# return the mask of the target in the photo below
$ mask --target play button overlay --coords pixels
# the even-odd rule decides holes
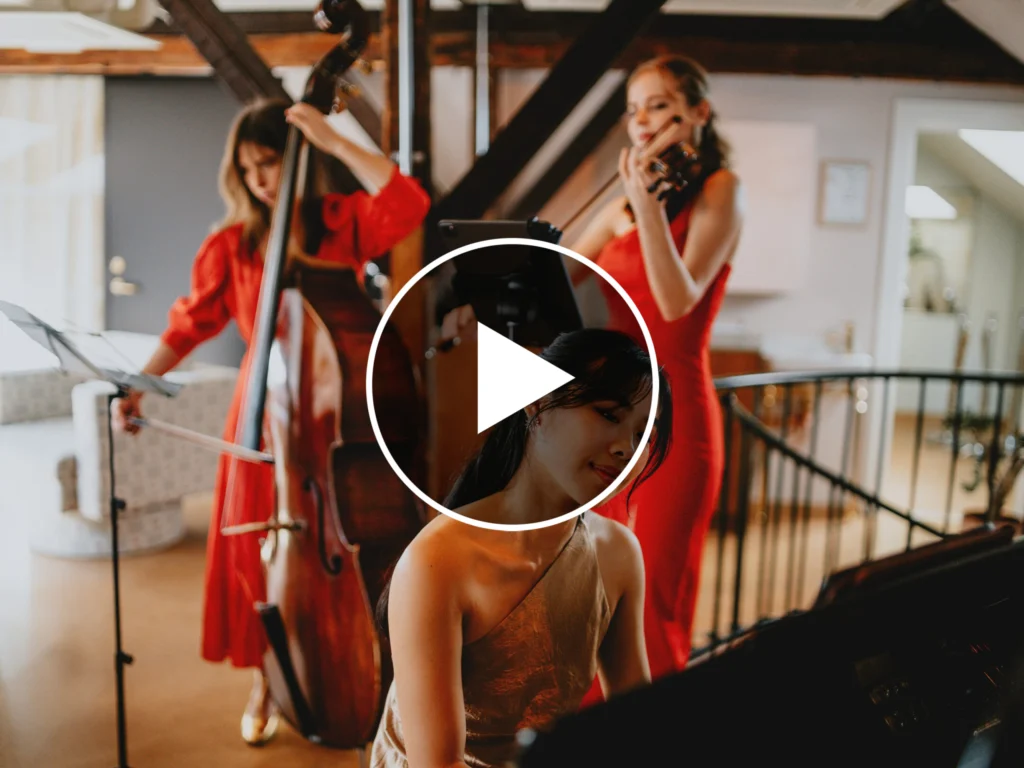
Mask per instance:
[[[477,376],[477,434],[481,433],[518,411],[535,402],[574,379],[573,375],[567,373],[530,351],[511,341],[482,323],[478,323]]]
[[[654,345],[644,319],[624,289],[599,266],[567,248],[541,240],[502,237],[459,246],[423,267],[389,302],[372,338],[366,370],[366,402],[370,424],[381,452],[398,479],[425,505],[456,520],[483,528],[514,531],[542,528],[572,519],[626,490],[643,469],[658,414],[660,376]],[[419,323],[424,308],[443,286],[426,279],[447,262],[459,256],[452,285],[466,301],[462,288],[469,285],[481,318],[459,346],[433,354],[423,368],[424,402],[437,404],[429,415],[439,421],[424,430],[422,445],[410,452],[408,443],[391,447],[383,436],[374,401],[374,391],[385,392],[390,377],[403,371],[375,365],[378,347],[394,342],[396,329],[403,319]],[[536,313],[515,309],[522,302],[562,308],[572,305],[576,290],[562,271],[565,257],[583,264],[614,290],[602,292],[610,303],[620,299],[637,320],[638,333],[567,329],[563,319],[538,332]],[[520,512],[503,507],[509,497],[497,494],[521,480],[545,491]],[[509,282],[512,292],[492,291],[487,281],[498,271],[503,281],[508,263],[520,264]],[[427,359],[427,348],[407,350],[415,365]],[[509,258],[509,246],[528,248],[528,258]],[[403,468],[420,477],[426,464],[432,473],[418,486]],[[508,319],[509,304],[526,325]],[[387,433],[395,414],[381,413]],[[391,327],[392,318],[408,296],[413,295]],[[483,464],[480,448],[493,448]],[[619,368],[601,370],[606,358]],[[537,511],[537,498],[552,511]],[[461,280],[466,276],[483,279],[484,283]],[[523,261],[538,268],[533,277]],[[550,317],[568,317],[556,310]],[[444,504],[451,497],[453,510]]]

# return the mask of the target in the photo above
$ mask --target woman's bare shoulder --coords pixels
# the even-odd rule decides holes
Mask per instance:
[[[608,222],[609,229],[612,237],[619,237],[629,230],[634,226],[634,222],[627,209],[628,204],[628,200],[625,195],[620,195],[615,197],[606,205],[601,214],[603,219]]]
[[[611,217],[618,215],[627,215],[625,212],[628,202],[628,198],[624,194],[617,195],[607,202],[601,211],[601,215]]]
[[[479,548],[466,529],[473,528],[445,515],[439,515],[425,525],[404,550],[395,567],[393,582],[415,585],[427,580],[436,585],[456,582],[461,580],[472,563],[474,551]]]
[[[635,585],[638,578],[642,584],[643,576],[643,557],[639,542],[635,534],[625,525],[592,512],[585,512],[585,521],[595,546],[599,566],[610,603],[614,605],[622,594]]]
[[[585,513],[585,521],[597,548],[607,554],[618,557],[630,557],[639,553],[639,543],[634,533],[626,526],[619,522],[590,511]]]
[[[707,177],[701,190],[701,197],[706,200],[722,202],[726,201],[734,202],[742,191],[742,185],[739,176],[729,168],[720,168]]]

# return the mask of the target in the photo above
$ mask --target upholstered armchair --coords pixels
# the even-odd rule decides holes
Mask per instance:
[[[110,555],[108,400],[111,384],[53,370],[0,373],[0,515],[18,514],[29,518],[31,548],[38,553],[68,557],[105,557]],[[114,434],[115,481],[117,494],[127,505],[119,520],[119,549],[123,554],[169,547],[184,537],[183,497],[213,490],[218,456],[209,449],[153,430],[142,430],[138,435]],[[148,393],[143,402],[144,415],[220,438],[239,372],[233,367],[197,366],[192,369],[173,372],[166,377],[185,386],[174,399]]]

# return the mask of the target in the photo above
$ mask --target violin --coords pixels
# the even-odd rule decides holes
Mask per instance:
[[[678,196],[701,178],[705,173],[701,156],[697,150],[685,142],[678,142],[645,156],[648,172],[656,178],[646,191],[653,194],[657,191],[659,201],[674,196]],[[562,230],[566,230],[601,197],[605,195],[608,190],[619,178],[618,171],[563,225]],[[682,122],[681,116],[675,116],[667,122],[644,144],[645,154],[651,146],[656,146],[659,140],[666,132]]]

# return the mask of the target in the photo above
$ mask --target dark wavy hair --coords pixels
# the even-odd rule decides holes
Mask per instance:
[[[641,402],[653,389],[651,358],[631,337],[621,332],[599,329],[585,329],[560,335],[539,354],[541,358],[572,375],[574,379],[543,398],[538,405],[538,412],[530,420],[523,409],[507,417],[492,428],[477,451],[464,466],[444,501],[445,508],[456,509],[504,490],[520,466],[525,455],[531,423],[543,412],[556,408],[573,408],[604,400],[615,401],[626,407]],[[658,371],[659,394],[656,427],[645,467],[632,482],[627,493],[627,505],[634,490],[661,466],[670,447],[673,406],[669,383],[663,371]],[[384,636],[388,636],[387,608],[390,586],[390,573],[376,610],[378,627]]]
[[[504,490],[518,469],[525,454],[529,429],[542,412],[555,408],[572,408],[604,400],[614,401],[626,406],[641,402],[653,389],[650,357],[632,338],[621,332],[598,329],[587,329],[561,335],[539,354],[541,358],[573,376],[573,380],[552,392],[539,403],[537,414],[529,420],[524,410],[518,411],[497,424],[487,436],[478,452],[466,463],[443,504],[452,510]],[[658,468],[668,450],[671,433],[669,428],[654,431],[654,440],[646,467],[631,485],[630,492]],[[670,424],[672,407],[667,378],[659,373],[659,422]]]

